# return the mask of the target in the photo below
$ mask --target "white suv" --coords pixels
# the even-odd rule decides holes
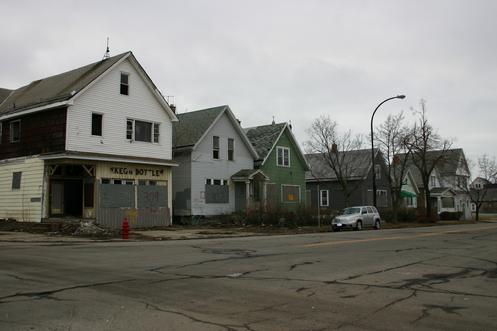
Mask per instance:
[[[379,213],[377,209],[373,206],[357,206],[355,207],[350,207],[346,208],[338,215],[332,220],[331,226],[333,231],[337,231],[343,228],[352,228],[355,230],[360,230],[364,227],[372,227],[376,229],[380,229],[381,225],[381,218]]]

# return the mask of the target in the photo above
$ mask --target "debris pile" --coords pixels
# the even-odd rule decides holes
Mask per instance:
[[[74,237],[75,236],[96,237],[111,237],[115,236],[115,233],[111,230],[99,227],[92,222],[90,221],[81,221],[78,228],[73,232]]]

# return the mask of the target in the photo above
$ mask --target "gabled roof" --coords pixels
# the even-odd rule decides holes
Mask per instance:
[[[269,180],[269,176],[268,178],[260,169],[242,169],[236,173],[231,176],[232,181],[240,181],[251,180],[258,174],[266,180]]]
[[[3,88],[0,88],[0,104],[7,98],[12,91],[12,90],[7,89]]]
[[[0,117],[12,117],[24,113],[48,108],[70,102],[82,93],[115,65],[129,58],[146,83],[173,121],[177,119],[169,106],[144,70],[134,57],[131,51],[124,53],[75,69],[59,74],[34,81],[27,85],[12,91],[0,104]]]
[[[252,145],[256,150],[260,157],[261,165],[263,165],[266,161],[282,135],[283,135],[286,129],[290,139],[298,152],[298,156],[304,164],[306,169],[309,169],[309,165],[293,133],[290,127],[287,123],[275,123],[273,124],[244,128],[244,130]]]
[[[438,162],[434,169],[435,174],[439,174],[442,176],[447,175],[449,176],[456,175],[461,159],[466,171],[469,171],[467,163],[462,149],[451,149],[443,151],[439,150],[428,151],[426,157],[428,162],[433,162],[438,159],[443,155],[443,159]],[[412,174],[413,178],[415,179],[416,183],[419,187],[423,187],[422,179],[421,175],[419,171],[414,164],[412,160],[412,154],[407,162],[407,165]],[[398,154],[398,156],[401,160],[405,158],[405,154]]]
[[[0,105],[0,114],[5,115],[20,112],[24,110],[60,101],[68,100],[108,69],[114,64],[130,52],[126,52],[112,57],[106,60],[99,61],[82,67],[59,74],[34,81],[27,85],[14,90]]]
[[[347,180],[358,180],[366,178],[370,171],[372,165],[371,158],[371,149],[363,149],[359,150],[355,150],[344,152],[339,152],[338,158],[343,158],[343,162],[346,163],[350,170]],[[310,154],[306,154],[305,156],[312,170],[312,171],[306,173],[306,180],[312,181],[317,179],[333,181],[338,179],[336,174],[327,162],[322,153],[314,153]],[[378,149],[375,149],[375,156],[378,152]]]
[[[244,131],[259,155],[262,160],[267,159],[266,158],[279,138],[283,131],[286,126],[286,123],[278,123],[276,124],[265,125],[247,128],[244,128]]]
[[[251,144],[228,105],[221,106],[194,111],[180,114],[177,115],[179,121],[173,124],[173,148],[177,149],[182,148],[195,148],[198,143],[203,139],[223,114],[226,114],[244,141],[248,149],[255,159],[259,157],[256,151]]]

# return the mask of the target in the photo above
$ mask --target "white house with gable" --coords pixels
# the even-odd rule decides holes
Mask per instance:
[[[174,112],[131,52],[127,52],[67,72],[34,81],[27,85],[0,95],[0,218],[12,218],[21,221],[37,221],[49,219],[92,219],[101,224],[113,227],[120,226],[122,219],[128,217],[132,227],[172,224],[172,167],[176,165],[172,160],[172,127],[177,118]]]

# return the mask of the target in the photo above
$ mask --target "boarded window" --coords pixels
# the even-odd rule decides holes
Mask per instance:
[[[277,164],[278,166],[282,166],[289,167],[290,165],[290,152],[289,148],[285,147],[277,147]]]
[[[120,94],[123,95],[129,95],[129,75],[125,73],[121,73],[120,80]]]
[[[12,189],[20,189],[21,185],[22,172],[13,172],[12,181]]]
[[[300,202],[300,186],[299,186],[282,185],[282,200],[283,202],[296,203]]]
[[[103,115],[101,114],[93,113],[92,116],[92,130],[91,134],[94,135],[98,136],[102,136],[102,123]]]
[[[228,160],[234,160],[234,139],[230,138],[228,140]]]
[[[219,159],[219,137],[217,136],[213,136],[213,159]]]
[[[0,122],[0,145],[2,142],[2,122]]]
[[[99,208],[135,208],[135,193],[134,186],[128,185],[119,185],[99,184]]]
[[[19,142],[20,140],[20,130],[21,124],[20,120],[18,120],[10,122],[10,142],[14,143],[15,142]]]
[[[150,208],[167,207],[167,186],[137,186],[137,196],[138,208]]]
[[[229,186],[225,185],[205,185],[205,202],[208,203],[229,203]]]

